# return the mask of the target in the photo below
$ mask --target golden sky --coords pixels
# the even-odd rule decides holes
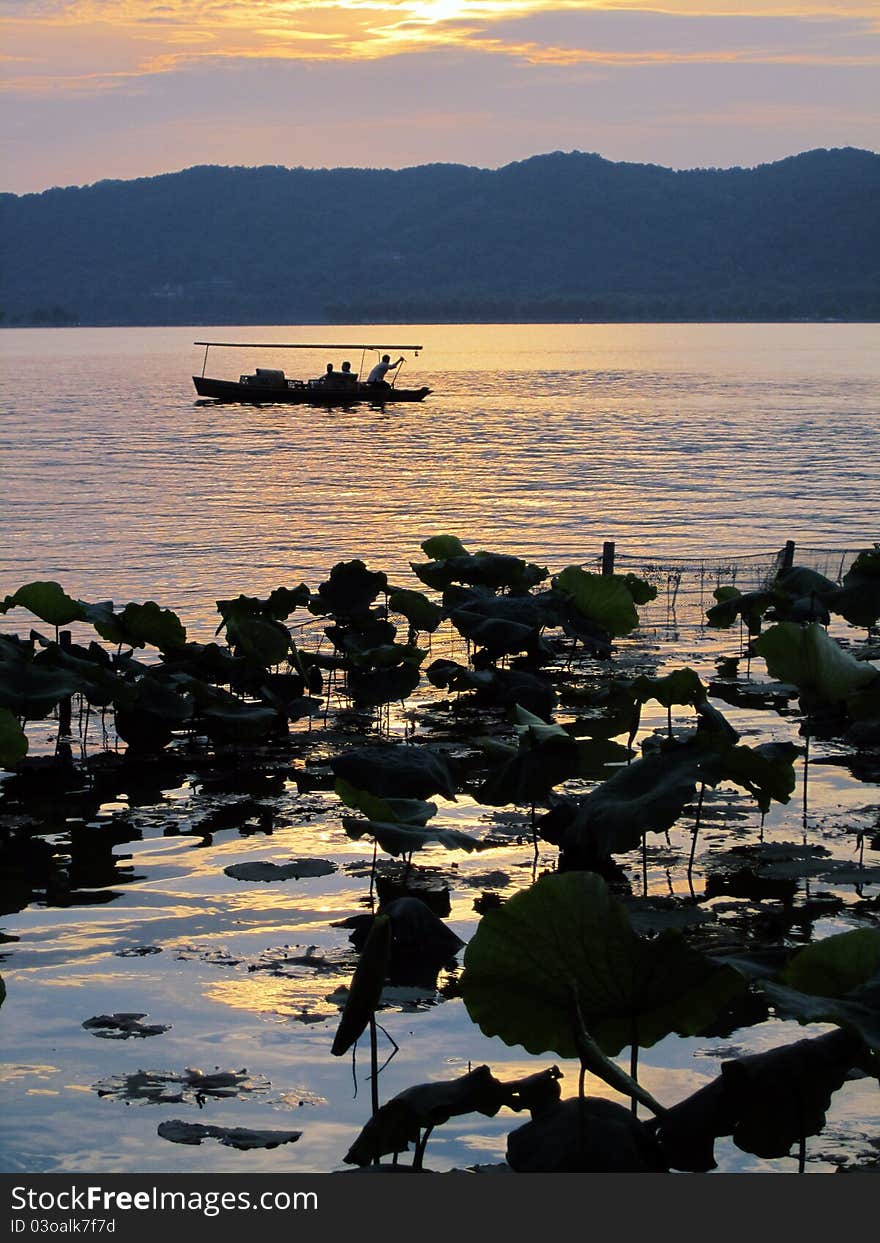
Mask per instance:
[[[396,166],[436,159],[495,165],[542,150],[577,148],[671,165],[754,163],[811,146],[877,145],[877,69],[880,64],[880,0],[744,0],[664,0],[650,8],[636,0],[223,0],[5,0],[0,10],[7,180],[13,189],[160,172],[194,163],[365,164]]]

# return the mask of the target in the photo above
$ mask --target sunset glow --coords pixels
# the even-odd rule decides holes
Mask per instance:
[[[5,8],[2,64],[11,189],[27,189],[100,177],[164,171],[194,163],[373,164],[396,166],[441,158],[494,165],[544,149],[576,147],[671,164],[754,162],[813,145],[876,145],[876,91],[869,85],[880,60],[880,16],[873,0],[755,0],[734,6],[727,0],[665,0],[649,9],[637,0],[237,0],[12,0]],[[123,119],[140,138],[135,151],[116,135]],[[365,123],[373,144],[367,160],[361,153]],[[121,114],[99,117],[109,95]],[[718,152],[710,159],[712,127]],[[207,129],[222,128],[223,142]]]

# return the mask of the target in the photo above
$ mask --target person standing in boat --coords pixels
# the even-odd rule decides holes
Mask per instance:
[[[390,355],[384,354],[380,362],[375,365],[370,372],[367,381],[368,385],[390,388],[390,384],[386,380],[387,373],[396,369],[405,361],[402,355],[393,365],[390,360]]]

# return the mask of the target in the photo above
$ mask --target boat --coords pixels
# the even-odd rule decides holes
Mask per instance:
[[[257,367],[252,374],[241,374],[237,380],[214,379],[206,375],[209,350],[215,348],[258,350],[308,350],[332,353],[336,356],[361,351],[361,365],[359,374],[364,374],[367,352],[411,351],[417,356],[422,347],[418,345],[399,345],[256,343],[196,341],[194,345],[206,347],[201,375],[193,375],[193,381],[198,397],[226,403],[265,404],[303,404],[332,407],[366,403],[383,406],[389,403],[422,401],[431,391],[429,387],[405,388],[396,386],[399,369],[391,383],[371,384],[358,380],[356,375],[345,381],[342,371],[310,380],[289,378],[282,369]]]

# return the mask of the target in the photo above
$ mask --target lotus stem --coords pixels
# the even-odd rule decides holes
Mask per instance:
[[[647,843],[646,832],[642,832],[642,869],[643,891],[643,897],[647,897],[648,893],[648,878],[647,855]]]
[[[378,1072],[377,1026],[374,1013],[372,1014],[369,1023],[371,1071],[370,1079],[371,1089],[371,1106],[373,1117],[377,1114],[379,1109]]]
[[[808,808],[808,786],[809,766],[810,744],[810,727],[809,716],[805,721],[806,730],[805,737],[804,771],[803,788],[802,827],[803,840],[806,844],[807,834]]]
[[[638,1052],[639,1048],[638,1041],[637,1024],[634,1019],[632,1026],[632,1039],[630,1051],[630,1076],[636,1082],[638,1082]],[[635,1097],[631,1097],[631,1112],[634,1117],[638,1117],[638,1102]]]
[[[691,877],[694,865],[697,841],[700,826],[701,816],[705,791],[705,782],[701,782],[692,836],[692,840],[687,874],[689,882]]]
[[[425,1149],[429,1138],[434,1128],[433,1126],[428,1126],[422,1134],[416,1145],[414,1155],[412,1168],[420,1170],[423,1168],[423,1161]]]

